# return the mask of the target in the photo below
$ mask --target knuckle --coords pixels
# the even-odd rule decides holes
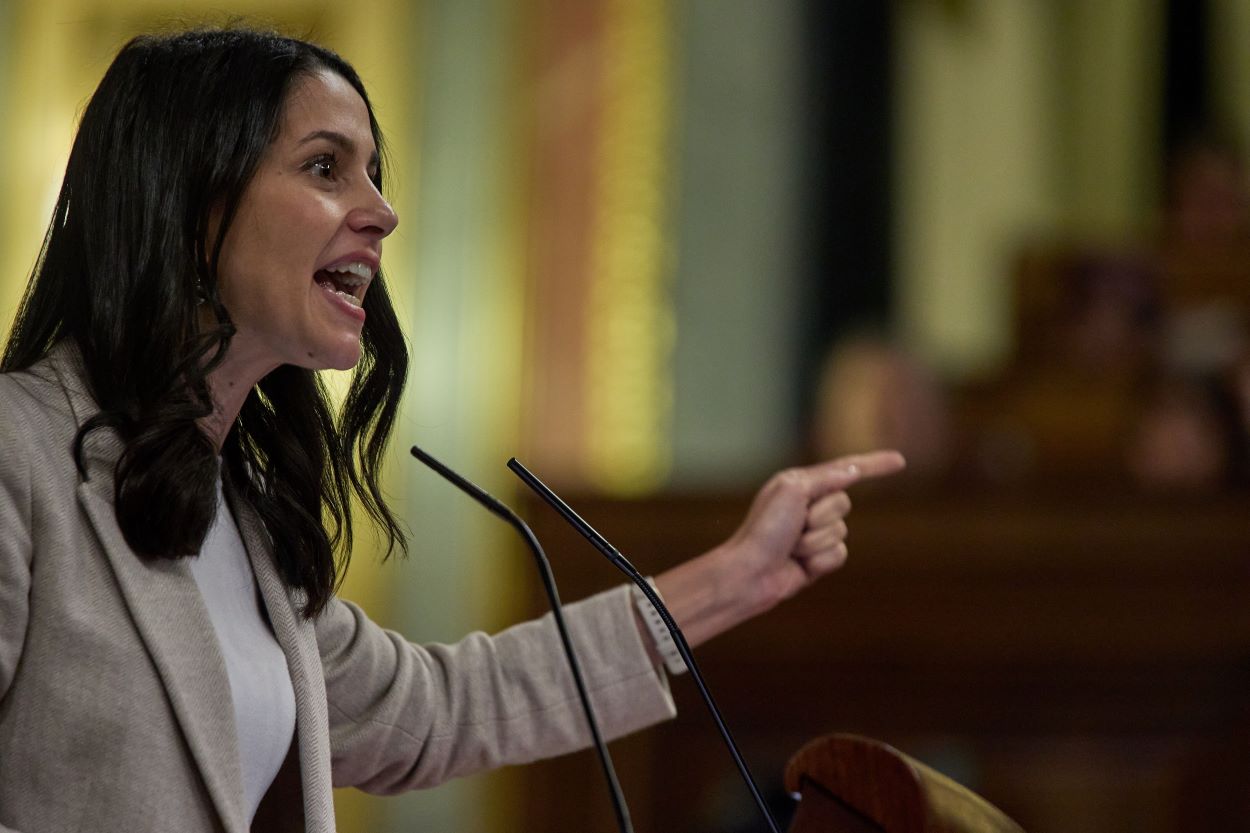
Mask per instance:
[[[781,471],[774,476],[770,484],[776,489],[788,493],[803,492],[805,484],[805,479],[802,472],[792,468]]]

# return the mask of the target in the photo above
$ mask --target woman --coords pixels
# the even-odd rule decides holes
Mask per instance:
[[[398,220],[382,195],[381,138],[360,78],[337,56],[316,46],[270,34],[232,30],[135,39],[115,59],[84,113],[44,247],[0,367],[0,824],[0,830],[334,830],[331,783],[385,792],[431,785],[456,775],[568,751],[588,742],[552,630],[539,621],[447,646],[419,647],[373,625],[359,609],[333,595],[353,536],[348,501],[356,495],[396,549],[406,546],[377,481],[407,365],[403,342],[379,272],[381,247]],[[742,526],[728,542],[658,577],[657,585],[694,645],[792,594],[844,561],[848,484],[902,467],[897,454],[879,453],[782,473],[765,485]],[[673,714],[656,647],[621,588],[571,607],[570,616],[606,735],[619,735]],[[314,371],[356,367],[342,413],[334,416]]]

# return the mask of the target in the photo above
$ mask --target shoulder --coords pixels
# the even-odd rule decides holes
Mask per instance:
[[[56,378],[47,372],[47,368],[36,365],[24,370],[0,374],[0,420],[5,426],[14,430],[35,428],[45,423],[59,421],[73,422],[73,413],[65,393],[57,382]]]
[[[83,387],[72,366],[67,364],[62,351],[54,353],[25,369],[0,374],[0,457],[5,469],[20,469],[50,464],[58,468],[60,463],[72,463],[72,444],[78,429],[81,408],[75,402],[90,401],[82,391]]]
[[[73,421],[70,393],[65,386],[55,359],[46,358],[25,369],[0,374],[0,415],[7,421],[29,418],[43,421],[59,418],[63,420]]]

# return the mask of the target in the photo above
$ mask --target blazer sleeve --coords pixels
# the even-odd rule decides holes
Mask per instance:
[[[317,619],[317,635],[326,680],[334,786],[355,786],[377,794],[432,786],[451,778],[491,768],[558,755],[587,746],[591,740],[551,614],[490,636],[476,632],[454,645],[417,646],[371,622],[354,604],[337,600]],[[629,592],[624,586],[565,607],[565,614],[602,730],[611,739],[673,716],[676,711],[664,677],[649,659],[635,624]]]

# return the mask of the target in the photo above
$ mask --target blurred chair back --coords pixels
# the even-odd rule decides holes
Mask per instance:
[[[802,795],[789,833],[1024,833],[1018,825],[975,793],[884,743],[853,735],[831,734],[807,743],[789,762],[784,776],[787,790]]]

